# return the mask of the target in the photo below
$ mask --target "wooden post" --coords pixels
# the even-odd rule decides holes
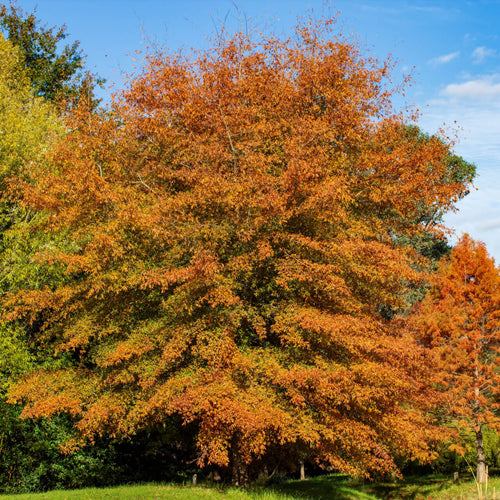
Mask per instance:
[[[459,472],[454,472],[453,479],[453,483],[458,483],[459,479]]]

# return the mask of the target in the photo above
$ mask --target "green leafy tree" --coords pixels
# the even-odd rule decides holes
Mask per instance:
[[[29,179],[31,166],[48,145],[52,139],[62,133],[63,128],[51,105],[41,98],[34,96],[21,52],[0,34],[0,153],[0,291],[2,295],[11,291],[22,281],[26,283],[42,279],[37,274],[37,265],[32,260],[32,249],[45,244],[41,239],[19,238],[19,226],[29,225],[33,214],[17,203],[15,193],[10,188],[10,180],[13,174],[25,180]],[[30,347],[24,323],[1,321],[0,327],[0,491],[28,489],[39,483],[33,479],[34,472],[41,464],[36,465],[37,449],[43,442],[41,429],[49,427],[19,420],[20,408],[5,403],[5,392],[12,381],[29,368],[36,358]],[[24,263],[25,274],[16,273]],[[46,438],[44,445],[47,449],[53,447]]]
[[[53,139],[63,134],[63,127],[52,106],[41,98],[34,96],[19,51],[0,34],[0,112],[0,178],[0,253],[2,257],[0,261],[1,278],[0,287],[3,293],[9,290],[11,278],[18,280],[12,273],[12,257],[20,257],[20,242],[10,236],[10,241],[6,245],[6,230],[18,223],[28,223],[33,214],[17,203],[15,190],[10,189],[10,180],[14,175],[26,181],[30,178],[32,166],[39,155],[43,153]],[[5,252],[10,254],[8,259]]]
[[[395,230],[389,229],[396,243],[404,247],[412,248],[422,258],[416,262],[416,267],[425,272],[432,272],[436,270],[441,259],[450,253],[451,248],[443,233],[436,231],[436,226],[442,226],[445,210],[437,205],[428,203],[424,200],[417,204],[413,213],[408,216],[413,222],[419,224],[423,227],[423,231],[412,235],[402,234]],[[443,174],[441,181],[451,189],[457,185],[463,185],[462,189],[458,194],[458,198],[462,199],[469,194],[469,188],[476,174],[476,168],[474,164],[466,161],[451,150],[442,158]],[[408,145],[410,154],[416,155],[420,149],[430,142],[443,140],[437,136],[425,133],[417,125],[403,125],[399,139]],[[405,292],[406,304],[410,306],[423,299],[429,288],[429,284],[426,282],[416,285],[408,283]],[[397,314],[408,314],[411,310],[407,306],[405,310],[387,309],[382,312],[390,318]]]
[[[8,6],[0,3],[0,28],[9,41],[19,49],[30,81],[36,95],[52,101],[74,99],[84,96],[88,99],[94,99],[93,91],[96,84],[102,84],[103,80],[85,70],[84,66],[85,60],[78,41],[61,47],[61,43],[68,37],[65,25],[58,27],[49,27],[42,25],[36,16],[36,10],[32,13],[27,13],[17,6],[15,2],[11,2]]]
[[[14,175],[25,180],[29,179],[32,166],[37,158],[48,146],[53,139],[63,133],[63,127],[52,106],[41,98],[33,96],[27,72],[23,66],[21,52],[0,34],[0,129],[2,133],[0,137],[0,252],[5,251],[5,231],[16,222],[28,222],[32,214],[16,202],[16,193],[9,188],[9,181]],[[9,262],[4,257],[1,262],[2,279],[0,285],[4,292],[6,291]],[[10,251],[14,250],[15,242],[11,241]]]

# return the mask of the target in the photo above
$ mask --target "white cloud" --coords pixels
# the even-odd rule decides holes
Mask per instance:
[[[457,51],[452,53],[443,55],[432,59],[428,61],[428,64],[435,65],[439,65],[448,63],[459,56],[460,52]]]
[[[441,91],[441,95],[453,99],[486,100],[490,101],[500,97],[500,82],[498,82],[500,75],[496,74],[482,77],[478,79],[468,81],[461,83],[455,83],[447,85],[444,90]]]
[[[500,219],[496,219],[489,221],[479,226],[478,227],[479,230],[484,231],[489,230],[500,229]]]
[[[472,54],[473,59],[476,64],[482,63],[487,57],[494,57],[496,54],[496,50],[487,48],[488,47],[480,46],[475,49]]]
[[[413,6],[413,8],[414,10],[426,13],[441,13],[443,12],[443,8],[435,6],[424,7],[420,6]]]
[[[461,233],[465,232],[475,239],[486,243],[488,252],[494,257],[496,262],[500,264],[500,219],[497,218],[500,211],[500,205],[497,200],[500,200],[500,186],[497,188],[500,169],[490,168],[482,168],[478,162],[478,169],[479,175],[474,184],[478,190],[473,190],[470,194],[458,203],[458,212],[454,214],[448,214],[445,218],[446,225],[456,230],[456,235],[459,237]]]
[[[456,230],[457,237],[464,231],[476,239],[485,242],[489,253],[495,257],[496,263],[500,262],[500,144],[500,134],[500,78],[500,74],[460,83],[448,85],[439,98],[427,102],[427,108],[420,120],[420,125],[427,133],[434,133],[444,124],[460,127],[460,141],[456,146],[456,152],[470,162],[476,164],[478,176],[474,184],[477,189],[471,190],[470,194],[458,203],[459,212],[446,215],[445,220],[446,225]],[[481,99],[485,94],[489,99]]]

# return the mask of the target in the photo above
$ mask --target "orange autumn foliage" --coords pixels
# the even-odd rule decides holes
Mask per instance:
[[[66,232],[75,243],[62,251],[55,245],[36,255],[40,266],[62,266],[69,280],[15,291],[3,302],[8,318],[42,323],[36,341],[53,347],[59,366],[30,373],[11,390],[11,401],[25,401],[24,415],[38,417],[66,410],[78,417],[78,431],[90,439],[102,433],[124,436],[174,413],[197,425],[198,464],[228,465],[235,453],[245,463],[264,459],[277,448],[350,474],[381,474],[395,471],[394,455],[426,460],[433,455],[429,444],[440,434],[425,415],[430,399],[422,353],[411,337],[382,316],[381,307],[403,308],[405,286],[422,281],[411,249],[396,245],[394,235],[417,235],[424,229],[418,214],[448,210],[468,186],[450,180],[450,143],[432,136],[416,145],[405,132],[408,119],[391,109],[390,65],[362,55],[354,44],[334,34],[334,22],[301,24],[293,41],[269,37],[253,43],[242,34],[217,39],[210,50],[189,56],[152,53],[144,70],[116,100],[110,112],[92,113],[81,106],[68,117],[68,134],[31,173],[33,182],[18,185],[26,205],[49,215],[30,231]]]

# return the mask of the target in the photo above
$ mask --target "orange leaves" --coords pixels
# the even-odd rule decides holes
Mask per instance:
[[[77,381],[74,370],[48,370],[34,372],[26,377],[13,388],[9,395],[9,401],[13,403],[20,403],[24,401],[28,403],[24,408],[22,417],[48,417],[61,412],[67,412],[74,416],[78,415],[82,410],[85,398],[94,390],[92,377],[88,379],[85,386],[76,386],[72,384]]]
[[[413,323],[422,342],[428,347],[436,365],[436,384],[446,390],[449,396],[449,410],[452,415],[496,426],[500,425],[494,412],[498,404],[496,392],[493,388],[498,386],[500,379],[497,371],[500,328],[500,272],[487,252],[484,244],[473,241],[468,235],[464,235],[452,252],[449,260],[441,265],[432,282],[432,290],[416,312],[413,318]]]

